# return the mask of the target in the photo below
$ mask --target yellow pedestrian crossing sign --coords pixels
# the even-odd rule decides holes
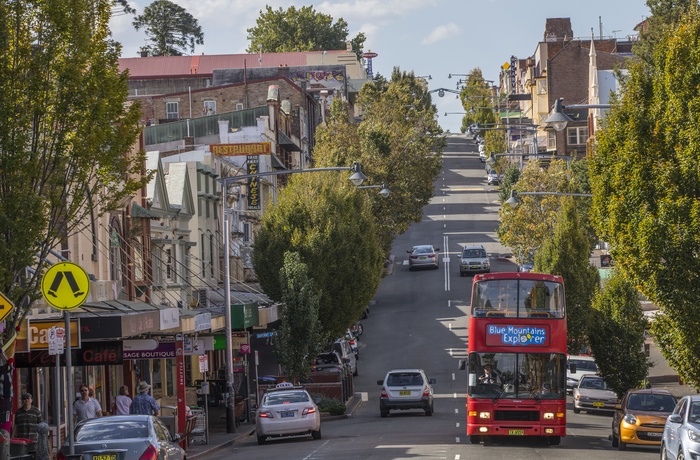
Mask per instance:
[[[83,268],[76,264],[69,262],[61,262],[53,265],[47,270],[42,279],[41,286],[41,290],[44,298],[51,306],[60,310],[68,310],[76,308],[85,302],[89,293],[89,279],[88,275]]]
[[[2,293],[0,293],[0,321],[4,320],[9,313],[13,310],[14,306],[13,302],[12,302]]]

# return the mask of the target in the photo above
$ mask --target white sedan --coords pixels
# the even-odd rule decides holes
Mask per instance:
[[[321,439],[320,414],[318,407],[309,394],[304,388],[285,382],[279,384],[273,389],[267,390],[263,396],[259,407],[256,413],[256,429],[258,444],[264,444],[268,437],[274,437],[300,435],[310,435],[315,439]]]

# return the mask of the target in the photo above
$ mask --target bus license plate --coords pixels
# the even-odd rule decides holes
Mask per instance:
[[[524,430],[509,430],[508,433],[509,435],[514,436],[524,436]]]
[[[593,407],[601,408],[604,407],[604,403],[602,402],[594,402],[593,405]]]
[[[92,455],[92,460],[116,460],[116,454],[101,454],[99,455]]]
[[[411,395],[411,391],[409,390],[401,390],[399,393],[399,395],[404,396],[409,396]]]

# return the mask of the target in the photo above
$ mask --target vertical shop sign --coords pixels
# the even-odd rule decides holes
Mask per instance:
[[[252,177],[248,179],[248,183],[247,210],[261,210],[260,197],[260,185],[259,177]],[[259,173],[259,155],[247,155],[247,174],[251,175]]]
[[[185,387],[186,383],[185,378],[185,367],[184,344],[182,335],[178,334],[176,338],[176,352],[177,386],[177,428],[179,432],[184,432],[186,423],[186,392]]]
[[[509,72],[510,70],[511,86],[511,94],[516,94],[517,92],[517,84],[516,79],[517,73],[516,75],[517,68],[516,70],[517,64],[517,59],[515,56],[511,56],[510,63],[510,67]]]

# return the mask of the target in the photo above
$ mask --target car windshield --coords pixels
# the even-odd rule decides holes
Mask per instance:
[[[485,250],[481,249],[464,249],[462,257],[465,258],[485,258],[486,256]]]
[[[262,405],[280,405],[287,404],[308,402],[309,398],[308,394],[304,391],[286,391],[282,392],[277,392],[271,393],[266,395]]]
[[[689,421],[692,423],[700,423],[700,401],[694,401],[690,406]]]
[[[88,423],[82,426],[77,433],[75,439],[76,442],[105,441],[138,438],[144,438],[148,437],[148,420],[140,420],[138,421],[123,421],[107,423]]]
[[[338,364],[338,359],[337,355],[328,353],[330,354],[325,354],[319,355],[316,359],[316,364],[319,365],[334,364]]]
[[[480,281],[475,284],[472,294],[471,303],[472,315],[476,317],[485,316],[545,318],[564,318],[564,289],[560,283],[546,281],[526,279],[495,279]]]
[[[627,408],[630,410],[657,412],[671,412],[675,406],[676,402],[672,395],[645,393],[638,393],[636,394],[631,394],[627,402]]]
[[[592,377],[583,377],[579,384],[579,388],[587,389],[610,390],[611,389],[602,378]]]
[[[575,359],[569,361],[570,365],[572,363],[576,365],[576,371],[579,372],[584,371],[597,372],[598,370],[597,366],[594,361],[586,360],[581,360]]]
[[[393,373],[388,376],[386,380],[386,386],[423,386],[423,379],[420,373],[412,372],[406,372],[404,373]]]

